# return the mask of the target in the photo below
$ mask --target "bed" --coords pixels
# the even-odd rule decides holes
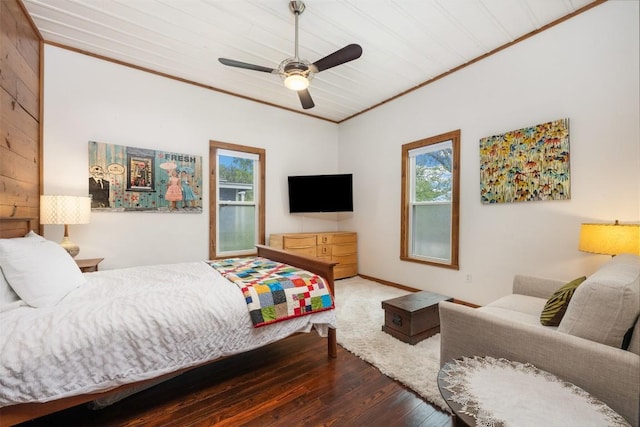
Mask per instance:
[[[306,315],[297,316],[258,327],[248,309],[246,296],[238,285],[225,278],[226,272],[210,262],[202,261],[111,270],[82,274],[83,282],[54,304],[43,302],[41,307],[35,308],[20,300],[4,305],[0,315],[0,425],[11,425],[90,401],[104,405],[184,372],[225,357],[258,348],[297,333],[315,330],[327,339],[329,357],[336,357],[336,326],[335,311],[327,307]],[[329,293],[333,293],[333,264],[258,245],[258,256],[262,262],[285,263],[313,273],[323,278]],[[41,261],[41,270],[47,270],[46,261]],[[0,244],[0,257],[7,253]],[[4,263],[7,280],[11,277]],[[37,307],[42,300],[34,300]]]

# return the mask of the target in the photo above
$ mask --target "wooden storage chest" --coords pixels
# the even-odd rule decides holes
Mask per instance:
[[[385,311],[385,323],[382,327],[383,331],[402,341],[412,345],[433,335],[440,331],[438,304],[441,301],[452,301],[454,298],[426,291],[421,291],[400,297],[382,301],[382,307]]]

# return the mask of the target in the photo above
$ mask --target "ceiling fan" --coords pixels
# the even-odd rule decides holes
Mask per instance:
[[[282,61],[276,69],[247,63],[225,58],[219,58],[219,62],[228,66],[246,69],[280,75],[283,79],[286,87],[297,92],[303,109],[309,109],[314,107],[315,105],[308,90],[309,83],[315,73],[331,68],[356,59],[360,57],[362,53],[362,48],[357,44],[350,44],[312,63],[304,59],[299,58],[298,53],[298,20],[299,16],[305,9],[305,4],[301,1],[290,1],[289,8],[295,17],[295,54],[293,58],[288,58]]]

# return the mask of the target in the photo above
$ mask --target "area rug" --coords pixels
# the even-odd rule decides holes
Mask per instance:
[[[398,381],[411,389],[427,401],[447,412],[451,411],[441,396],[437,384],[437,375],[439,370],[440,334],[435,335],[414,345],[407,344],[381,331],[381,327],[384,323],[384,310],[380,307],[383,300],[405,295],[409,292],[357,277],[335,281],[336,313],[338,322],[337,341],[342,347],[376,367],[385,375]]]

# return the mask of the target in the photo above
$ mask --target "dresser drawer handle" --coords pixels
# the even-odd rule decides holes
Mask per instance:
[[[401,316],[397,314],[393,314],[392,317],[392,323],[398,326],[402,326],[402,318]]]

